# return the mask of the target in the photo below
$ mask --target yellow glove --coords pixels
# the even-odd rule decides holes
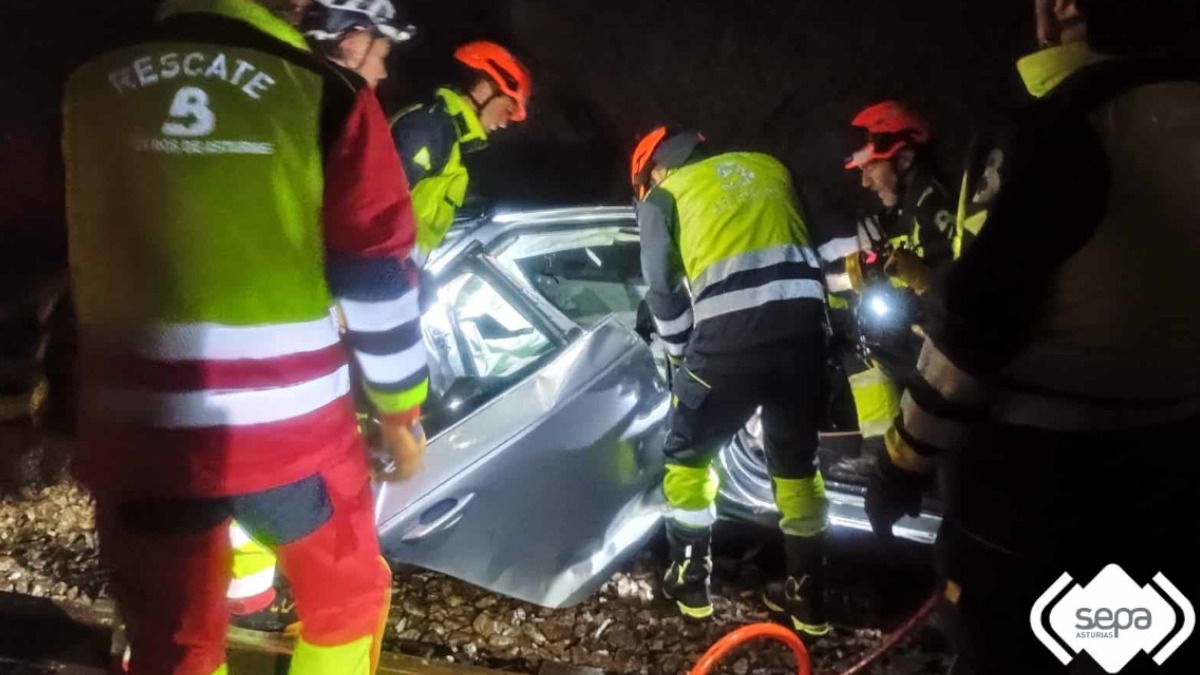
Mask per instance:
[[[919,294],[925,292],[932,284],[934,276],[933,269],[922,259],[913,252],[906,249],[896,249],[885,264],[884,271],[888,276],[898,278]]]
[[[859,254],[855,254],[848,256],[844,259],[845,267],[845,272],[849,279],[852,290],[861,295],[866,285],[865,278],[860,259]]]
[[[382,440],[394,463],[394,467],[389,471],[377,471],[377,479],[389,482],[401,481],[409,478],[419,471],[422,465],[427,443],[427,439],[418,417],[407,416],[413,419],[395,418],[381,420]]]

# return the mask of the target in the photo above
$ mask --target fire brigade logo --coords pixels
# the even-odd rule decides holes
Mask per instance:
[[[1084,650],[1108,673],[1119,673],[1142,650],[1160,666],[1189,638],[1195,626],[1196,616],[1192,604],[1162,573],[1157,574],[1150,583],[1140,586],[1119,566],[1112,564],[1106,567],[1085,586],[1081,586],[1068,574],[1063,574],[1035,603],[1030,615],[1031,626],[1038,639],[1066,666]]]

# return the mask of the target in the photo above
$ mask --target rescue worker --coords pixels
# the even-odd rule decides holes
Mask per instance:
[[[846,169],[860,169],[862,186],[876,194],[885,211],[860,223],[856,238],[826,243],[819,249],[827,263],[832,291],[852,290],[861,298],[868,290],[871,265],[878,266],[893,285],[921,294],[932,284],[935,270],[951,260],[954,237],[953,201],[940,176],[928,145],[933,137],[930,123],[902,101],[886,100],[869,106],[857,114],[851,124],[867,132],[867,142],[848,159]],[[844,464],[858,474],[871,475],[879,445],[895,441],[890,426],[899,412],[902,384],[914,364],[920,338],[905,331],[895,331],[884,340],[876,336],[871,356],[850,364],[848,377],[864,442],[861,455]],[[885,307],[879,311],[899,315],[898,308]],[[875,319],[889,321],[889,316],[870,314]],[[879,257],[887,250],[887,259]]]
[[[460,45],[453,54],[460,72],[456,81],[437,89],[431,102],[412,106],[393,118],[392,134],[411,186],[418,231],[414,260],[423,268],[430,253],[442,242],[466,196],[469,179],[463,156],[484,149],[491,134],[526,119],[533,84],[528,70],[510,51],[493,42],[477,41]]]
[[[852,126],[866,130],[868,142],[848,159],[846,169],[860,169],[862,186],[876,194],[885,209],[878,220],[883,238],[892,250],[885,267],[890,274],[918,292],[922,292],[929,286],[933,270],[951,259],[953,235],[953,200],[940,177],[927,146],[932,137],[930,124],[903,102],[888,100],[867,107],[854,118]]]
[[[1036,98],[1004,156],[1010,170],[978,236],[938,287],[939,318],[929,324],[919,366],[920,378],[905,396],[897,431],[904,443],[888,449],[866,500],[878,533],[889,530],[902,513],[913,514],[940,464],[947,506],[936,544],[945,607],[958,660],[955,674],[1059,673],[1076,653],[1041,645],[1034,635],[1046,618],[1032,613],[1036,602],[1064,572],[1084,586],[1107,564],[1119,565],[1139,587],[1160,573],[1194,603],[1196,599],[1194,497],[1198,467],[1178,454],[1200,431],[1200,320],[1193,296],[1200,283],[1200,196],[1195,179],[1200,171],[1200,71],[1194,62],[1153,55],[1157,39],[1179,24],[1194,2],[1104,0],[1035,0],[1038,34],[1043,48],[1017,64],[1029,92]],[[1158,667],[1143,657],[1123,672],[1195,673],[1197,646],[1185,644]]]
[[[301,625],[291,673],[372,673],[375,669],[390,595],[390,575],[375,533],[369,476],[351,395],[347,355],[329,310],[336,301],[346,317],[348,341],[397,463],[412,469],[425,449],[416,424],[426,391],[425,362],[417,326],[415,272],[407,258],[415,236],[410,200],[382,111],[370,90],[356,91],[311,53],[296,26],[304,3],[288,0],[166,0],[149,40],[116,49],[83,64],[68,80],[64,109],[70,267],[80,325],[80,445],[73,469],[95,498],[102,553],[131,640],[131,675],[224,673],[231,518],[276,552],[292,584]]]
[[[411,40],[416,35],[416,27],[404,21],[392,0],[313,0],[301,27],[318,53],[340,68],[355,87],[375,89],[388,76],[387,59],[394,46]]]
[[[331,62],[355,89],[374,89],[388,76],[386,60],[393,46],[412,39],[416,31],[415,26],[405,23],[391,0],[315,0],[307,9],[301,28],[315,52]],[[282,593],[276,587],[276,558],[268,547],[257,541],[235,522],[230,526],[234,552],[234,563],[228,596],[234,624],[242,628],[272,631],[287,630],[295,621],[294,601],[285,587]]]
[[[642,248],[642,268],[649,287],[647,302],[673,365],[673,404],[664,451],[667,461],[663,489],[671,510],[666,524],[672,559],[662,587],[684,617],[704,620],[714,613],[710,597],[711,546],[718,478],[710,463],[718,451],[761,405],[766,450],[787,549],[788,581],[768,591],[769,606],[785,615],[796,633],[813,639],[830,631],[823,607],[824,539],[828,521],[828,502],[816,459],[818,426],[824,411],[825,291],[789,170],[772,156],[748,152],[711,153],[701,135],[673,127],[660,127],[643,138],[633,154],[631,168]]]

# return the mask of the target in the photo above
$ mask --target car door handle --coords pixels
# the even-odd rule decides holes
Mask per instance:
[[[461,521],[467,508],[473,501],[477,494],[471,493],[460,497],[442,500],[422,513],[418,523],[410,529],[402,536],[401,541],[405,543],[415,543],[428,538],[435,534],[451,529]]]

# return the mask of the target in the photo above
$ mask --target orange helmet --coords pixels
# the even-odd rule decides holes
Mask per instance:
[[[661,126],[648,133],[636,146],[631,159],[631,180],[638,200],[644,198],[649,189],[649,172],[656,160],[655,156],[664,143],[670,142],[671,146],[665,154],[676,156],[666,161],[680,161],[690,154],[697,144],[706,140],[702,134],[686,131],[678,127]],[[680,143],[674,142],[677,137]]]
[[[502,93],[512,98],[515,103],[512,120],[518,122],[526,118],[526,107],[531,95],[532,83],[528,70],[507,50],[496,43],[484,41],[477,41],[462,45],[453,53],[456,59],[471,68],[485,72],[497,85]]]
[[[847,160],[846,169],[860,168],[875,160],[891,158],[901,150],[913,144],[924,144],[931,139],[931,131],[928,122],[902,103],[895,101],[885,101],[866,108],[857,115],[852,122],[852,126],[866,129],[868,133],[868,143]]]

